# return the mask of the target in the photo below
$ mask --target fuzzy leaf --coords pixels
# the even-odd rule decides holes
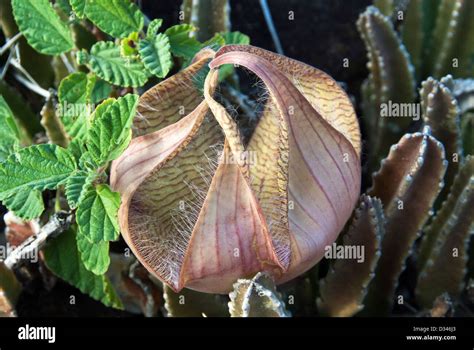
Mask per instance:
[[[94,77],[90,77],[84,73],[80,72],[76,72],[69,75],[61,81],[58,90],[58,97],[60,105],[59,110],[61,119],[67,133],[74,138],[81,138],[87,133],[87,117],[90,112],[89,109],[90,98],[95,81]]]
[[[138,103],[138,96],[133,94],[129,94],[120,98],[111,103],[101,104],[107,108],[99,108],[100,115],[96,114],[93,118],[92,124],[87,136],[89,152],[97,164],[101,165],[118,157],[125,147],[127,147],[131,137],[131,124],[135,115],[136,107]]]
[[[13,113],[4,98],[0,94],[0,162],[4,160],[16,149],[19,144],[20,138],[20,134],[19,129],[16,123],[14,118]]]
[[[44,210],[44,205],[42,195],[40,191],[36,190],[30,190],[26,189],[13,194],[9,197],[5,198],[2,203],[5,206],[17,216],[24,220],[31,220],[40,216]]]
[[[174,292],[171,288],[165,285],[164,288],[165,309],[166,307],[168,317],[228,317],[229,315],[226,298],[224,296],[216,294],[203,293],[184,288],[178,293]]]
[[[460,170],[457,176],[446,201],[427,229],[421,245],[418,263],[418,268],[420,272],[416,292],[418,302],[425,307],[430,307],[434,300],[445,291],[454,297],[458,297],[463,288],[468,256],[467,252],[469,240],[474,231],[474,157],[468,156],[465,163]]]
[[[171,51],[173,55],[187,59],[191,58],[201,49],[201,44],[194,38],[190,37],[190,33],[195,29],[192,25],[186,24],[181,24],[170,27],[164,32],[169,37],[170,47]]]
[[[116,85],[128,87],[128,86],[135,87],[143,86],[148,79],[148,74],[141,61],[135,60],[131,58],[125,58],[120,55],[120,47],[111,42],[100,41],[93,45],[88,57],[90,66],[93,72],[97,74],[101,78],[108,82]]]
[[[90,99],[91,94],[94,83],[94,78],[92,77],[89,78],[86,73],[80,72],[76,72],[69,75],[61,81],[58,90],[58,99],[61,104],[65,103],[74,104],[83,104],[87,103]],[[73,115],[66,110],[62,114],[66,116]]]
[[[144,17],[139,8],[134,3],[127,0],[86,0],[85,15],[104,32],[114,37],[123,38],[133,32],[139,32],[142,28],[144,24]]]
[[[429,217],[429,212],[438,193],[442,186],[442,180],[447,164],[444,158],[444,149],[441,143],[429,135],[429,128],[425,128],[423,133],[406,134],[397,145],[393,145],[388,156],[382,163],[381,169],[373,177],[373,187],[367,192],[370,196],[379,198],[382,202],[386,219],[385,233],[382,242],[382,253],[375,271],[375,276],[369,288],[365,313],[372,314],[384,314],[389,310],[393,302],[393,298],[399,275],[404,269],[405,260],[410,254],[414,241],[418,236],[421,228]]]
[[[96,104],[100,102],[105,99],[107,99],[112,91],[112,86],[107,82],[101,79],[97,79],[91,92],[91,97],[90,95],[91,103]]]
[[[234,284],[234,291],[229,294],[230,299],[229,306],[231,317],[289,317],[290,315],[285,308],[285,304],[280,298],[272,279],[267,273],[258,273],[252,280],[240,279]]]
[[[79,227],[79,232],[95,244],[103,241],[117,240],[119,233],[119,228],[117,220],[117,214],[120,203],[120,195],[112,191],[108,185],[99,185],[94,188],[89,189],[83,196],[82,200],[79,204],[76,214],[76,220]]]
[[[172,67],[173,62],[170,50],[170,45],[168,37],[164,34],[160,33],[153,38],[142,39],[139,44],[139,53],[144,66],[153,74],[160,78],[164,78],[169,72]]]
[[[65,192],[68,203],[71,208],[75,209],[83,199],[96,175],[93,173],[89,173],[85,171],[79,170],[68,177],[65,187]]]
[[[74,45],[72,35],[66,24],[62,22],[58,14],[57,14],[48,0],[12,0],[13,14],[20,30],[32,47],[41,53],[49,55],[57,55],[71,50]]]
[[[36,189],[41,191],[47,189],[53,189],[64,182],[71,173],[75,170],[76,166],[75,159],[67,150],[52,144],[42,144],[24,148],[13,154],[4,162],[0,164],[0,198],[5,198],[14,193]]]
[[[98,276],[86,269],[80,257],[76,241],[75,232],[71,229],[63,233],[56,238],[44,249],[46,265],[54,274],[77,288],[82,292],[97,300],[101,301],[105,305],[120,309],[123,308],[121,302],[109,281],[104,275]]]
[[[146,35],[148,39],[152,39],[156,34],[157,36],[158,31],[160,28],[162,24],[163,20],[161,19],[155,19],[151,21],[148,26]]]
[[[347,234],[344,236],[343,247],[364,247],[363,255],[365,260],[360,261],[355,258],[338,260],[333,264],[324,280],[320,281],[320,299],[318,299],[318,308],[325,314],[329,316],[344,317],[351,316],[363,309],[363,299],[366,293],[366,289],[373,277],[375,268],[380,255],[380,246],[384,230],[384,218],[382,206],[380,200],[367,196],[363,196],[355,213],[355,217]]]
[[[69,0],[71,6],[74,12],[78,18],[84,18],[86,3],[87,0]]]
[[[108,269],[110,263],[109,250],[109,241],[91,242],[85,235],[78,231],[76,237],[77,241],[77,245],[80,256],[85,268],[93,273],[97,275],[101,275],[105,273]]]

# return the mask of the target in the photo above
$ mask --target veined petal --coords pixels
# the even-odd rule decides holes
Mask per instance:
[[[216,168],[219,151],[223,143],[223,135],[215,119],[208,115],[209,109],[200,90],[192,85],[200,69],[205,69],[210,55],[206,55],[188,68],[188,74],[178,74],[155,86],[140,99],[139,114],[135,120],[136,135],[144,134],[133,139],[126,151],[113,163],[111,173],[111,185],[123,195],[119,215],[119,221],[123,236],[141,263],[152,273],[177,290],[183,287],[179,283],[182,264],[192,231]],[[182,104],[195,107],[188,115],[182,116]],[[183,95],[184,87],[187,87],[187,96]]]
[[[208,70],[207,64],[215,53],[212,49],[204,49],[197,54],[190,66],[167,79],[150,89],[141,96],[133,126],[133,136],[136,137],[151,133],[174,123],[191,113],[202,101],[202,86]]]
[[[228,293],[232,288],[234,282],[243,276],[250,276],[261,270],[268,270],[278,275],[282,270],[272,244],[262,213],[249,185],[238,164],[222,161],[216,171],[192,235],[183,268],[183,284],[193,289],[204,291],[211,290],[215,293]],[[225,147],[223,160],[228,159],[230,148]]]
[[[272,100],[277,108],[269,108],[264,118],[274,118],[273,125],[278,124],[277,120],[283,117],[286,125],[277,132],[284,137],[277,141],[284,141],[285,129],[287,127],[288,153],[287,190],[289,207],[288,214],[291,245],[291,258],[289,269],[278,282],[286,281],[307,270],[323,256],[325,246],[333,242],[350,216],[359,195],[361,170],[359,156],[358,127],[349,112],[346,123],[340,122],[335,109],[342,104],[350,104],[346,95],[341,93],[328,94],[328,101],[321,97],[310,97],[315,105],[326,104],[326,111],[323,107],[314,108],[303,91],[297,88],[279,68],[285,66],[294,68],[289,69],[295,76],[298,69],[308,73],[307,66],[285,58],[257,48],[241,46],[230,46],[220,50],[210,64],[210,68],[216,68],[223,64],[237,64],[245,67],[257,75],[265,84]],[[327,80],[313,78],[313,84],[330,85]],[[273,190],[269,192],[281,197],[281,189]],[[276,158],[276,162],[284,163],[285,155]],[[271,187],[264,179],[264,186]],[[274,147],[273,152],[282,152]],[[286,244],[285,240],[275,244]],[[267,127],[273,122],[266,122]],[[336,100],[329,104],[332,99]]]

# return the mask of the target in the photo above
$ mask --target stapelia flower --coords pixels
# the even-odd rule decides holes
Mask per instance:
[[[147,269],[176,291],[184,287],[210,293],[227,293],[238,278],[251,276],[259,271],[269,271],[278,283],[283,283],[308,270],[322,258],[326,246],[333,243],[351,214],[359,195],[361,174],[360,163],[360,136],[358,122],[349,98],[333,79],[323,72],[297,61],[251,46],[224,46],[216,53],[208,49],[201,51],[188,68],[152,88],[141,97],[134,125],[134,138],[125,153],[112,164],[111,184],[123,195],[119,218],[123,235],[136,256]],[[224,64],[233,64],[245,67],[262,80],[268,91],[268,98],[260,120],[249,142],[243,145],[237,126],[224,107],[212,98],[217,87],[218,67]]]

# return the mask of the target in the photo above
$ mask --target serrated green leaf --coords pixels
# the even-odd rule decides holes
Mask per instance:
[[[93,72],[106,81],[116,85],[128,87],[128,86],[137,87],[144,85],[148,78],[148,74],[141,61],[132,59],[123,58],[120,53],[120,47],[111,42],[100,41],[93,45],[89,57],[89,65]]]
[[[131,124],[135,115],[136,107],[138,103],[138,95],[129,94],[114,101],[103,104],[106,107],[97,108],[87,138],[88,141],[87,146],[92,157],[98,165],[102,165],[108,161],[112,160],[119,156],[123,150],[129,143],[131,135]]]
[[[144,17],[139,8],[134,3],[127,0],[87,0],[85,8],[85,15],[103,31],[112,36],[122,38],[133,32],[138,32],[143,28],[144,22]]]
[[[19,143],[20,139],[20,132],[14,118],[13,113],[3,97],[0,94],[0,162],[4,160],[15,150]]]
[[[84,196],[77,209],[76,218],[80,233],[86,236],[91,242],[96,243],[103,241],[115,240],[118,238],[119,228],[117,214],[120,204],[120,195],[112,191],[108,185],[99,185],[89,190]]]
[[[235,32],[223,32],[219,34],[224,38],[225,42],[225,44],[229,45],[233,44],[238,45],[249,45],[250,43],[250,37],[238,31],[233,31]]]
[[[65,188],[65,192],[66,196],[69,206],[73,209],[77,207],[84,197],[92,183],[95,177],[95,173],[90,173],[82,170],[78,170],[69,177],[66,182]]]
[[[168,37],[164,34],[160,33],[153,38],[141,40],[139,44],[139,53],[142,61],[148,70],[159,78],[164,78],[169,72],[173,64],[172,56],[170,50],[170,45]]]
[[[58,90],[58,94],[59,102],[62,103],[66,102],[71,104],[78,103],[86,103],[90,96],[91,91],[88,87],[89,80],[87,74],[80,72],[76,72],[69,75],[62,80],[59,86]]]
[[[90,154],[90,152],[86,151],[88,152],[83,153],[80,158],[79,161],[79,168],[88,171],[96,171],[99,166],[94,160]]]
[[[44,210],[44,204],[41,192],[37,190],[30,190],[26,189],[15,193],[9,197],[5,198],[2,203],[5,206],[17,216],[24,220],[30,220],[36,218],[40,216]]]
[[[161,19],[154,19],[149,23],[147,31],[147,38],[153,38],[158,32],[162,24],[163,20]]]
[[[74,139],[69,144],[67,149],[73,156],[76,162],[77,165],[79,161],[79,160],[84,153],[88,151],[87,150],[85,146],[83,141],[78,139]]]
[[[8,157],[7,160],[0,164],[0,198],[5,198],[15,193],[25,190],[37,189],[41,191],[47,189],[53,189],[64,182],[67,178],[76,168],[76,163],[74,157],[65,149],[53,144],[41,144],[22,149]]]
[[[41,53],[49,55],[57,55],[69,51],[73,48],[74,44],[71,32],[65,23],[61,21],[59,15],[57,14],[48,0],[12,0],[13,14],[20,30],[30,45],[35,49]]]
[[[102,101],[103,100],[108,98],[112,90],[112,86],[107,82],[101,79],[97,79],[94,86],[92,90],[90,99],[92,104],[96,104]]]
[[[77,17],[82,19],[84,17],[84,13],[86,4],[86,0],[69,0],[71,6],[73,10]]]
[[[58,89],[59,107],[59,115],[67,133],[73,138],[81,138],[87,133],[87,117],[90,112],[90,105],[89,105],[91,93],[95,82],[95,77],[86,75],[85,73],[80,72],[76,72],[69,75],[61,81]]]
[[[56,238],[44,249],[46,265],[54,274],[77,288],[82,292],[97,300],[101,301],[104,305],[122,309],[123,307],[121,302],[107,277],[103,275],[99,276],[86,269],[80,257],[75,236],[75,232],[70,229],[63,233]]]
[[[173,55],[187,59],[192,58],[201,48],[201,43],[194,38],[190,37],[190,33],[196,28],[194,26],[187,24],[182,24],[169,27],[164,33],[168,36],[170,44],[170,48]]]
[[[109,249],[109,241],[92,242],[83,234],[79,231],[76,236],[77,241],[77,245],[80,255],[82,261],[86,269],[97,275],[103,275],[107,270],[110,264]]]
[[[107,99],[103,101],[99,104],[91,115],[90,118],[90,124],[93,124],[95,120],[96,120],[100,119],[103,114],[107,111],[109,107],[117,101],[115,98],[107,98]]]

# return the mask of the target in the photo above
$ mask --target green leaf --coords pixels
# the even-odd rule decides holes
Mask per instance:
[[[0,94],[0,161],[4,160],[15,150],[19,143],[20,137],[20,132],[14,118],[13,113],[4,98]]]
[[[112,103],[103,104],[97,108],[87,138],[88,141],[87,146],[92,157],[99,166],[118,157],[128,145],[131,137],[131,124],[135,115],[136,107],[138,103],[138,96],[133,94],[129,94],[116,100]],[[101,107],[103,105],[106,107]]]
[[[87,129],[87,117],[90,113],[90,105],[89,105],[91,93],[95,82],[95,77],[86,75],[85,73],[80,72],[76,72],[69,75],[62,80],[58,88],[59,108],[59,115],[68,134],[73,138],[79,138],[85,136]]]
[[[118,238],[119,228],[117,214],[120,204],[120,195],[112,191],[108,185],[100,185],[89,190],[79,204],[76,214],[76,220],[79,226],[80,233],[86,236],[91,242],[96,243],[103,241],[115,240]]]
[[[69,75],[62,80],[59,86],[58,90],[58,94],[59,102],[62,104],[66,102],[70,104],[80,103],[81,104],[85,104],[89,100],[91,91],[90,87],[90,83],[87,74],[80,72],[76,72]]]
[[[70,4],[77,17],[82,19],[84,17],[84,13],[86,4],[86,0],[69,0],[70,2]]]
[[[96,175],[95,173],[89,173],[82,170],[78,170],[69,177],[66,182],[65,188],[65,192],[68,203],[71,208],[75,209],[82,200],[90,187]]]
[[[154,19],[149,23],[147,31],[147,38],[152,39],[158,32],[162,24],[163,20],[161,19]]]
[[[77,288],[82,292],[89,295],[94,299],[100,301],[105,305],[121,309],[123,308],[122,304],[120,300],[107,277],[103,275],[99,276],[87,270],[82,261],[78,250],[75,233],[71,228],[56,238],[44,249],[46,265],[54,274]]]
[[[250,44],[250,40],[249,36],[237,31],[233,31],[235,32],[223,32],[219,34],[224,38],[225,42],[225,44],[230,45],[232,44],[237,45],[248,45]]]
[[[107,98],[107,99],[103,101],[99,104],[91,115],[90,118],[90,123],[93,124],[95,120],[96,120],[100,119],[103,114],[107,111],[109,107],[117,101],[115,98]]]
[[[44,210],[44,204],[41,192],[37,190],[32,190],[26,189],[15,193],[8,197],[3,200],[3,205],[5,206],[17,216],[24,220],[30,220],[36,218],[40,216]]]
[[[91,93],[91,98],[90,96],[91,103],[96,104],[105,99],[108,98],[112,90],[112,86],[107,82],[101,79],[97,79]]]
[[[77,242],[77,246],[80,253],[81,259],[86,269],[92,272],[97,275],[101,275],[105,273],[110,265],[109,248],[109,241],[92,242],[83,234],[79,231],[76,236]]]
[[[114,37],[122,38],[133,32],[138,32],[143,28],[144,22],[144,17],[139,8],[133,3],[127,0],[87,0],[85,10],[85,15],[104,32]]]
[[[87,152],[87,150],[85,146],[83,141],[78,139],[73,139],[69,144],[67,149],[73,156],[77,164],[79,160],[83,154],[83,153]]]
[[[221,34],[217,33],[213,35],[213,37],[206,41],[200,46],[204,47],[208,47],[216,51],[221,47],[225,45],[226,43],[224,38]]]
[[[33,48],[41,53],[49,55],[57,55],[69,51],[73,48],[74,44],[71,32],[67,26],[60,18],[48,0],[12,0],[13,14],[20,30],[26,38],[28,42]]]
[[[127,59],[122,57],[120,53],[120,47],[111,42],[100,41],[93,45],[89,57],[89,64],[92,71],[106,81],[116,85],[128,87],[128,86],[137,87],[144,85],[148,78],[148,74],[141,61],[129,58]]]
[[[41,144],[22,149],[8,157],[7,160],[0,164],[0,198],[5,198],[15,193],[26,190],[36,189],[41,191],[47,189],[53,189],[64,182],[67,178],[76,168],[76,163],[74,157],[65,149],[53,144]]]
[[[170,45],[168,37],[164,34],[160,33],[153,38],[141,40],[139,44],[139,53],[143,63],[148,70],[159,78],[164,78],[169,72],[172,67],[173,62],[170,50]]]
[[[201,43],[194,38],[190,38],[190,34],[195,28],[194,26],[187,24],[181,24],[170,27],[164,32],[169,38],[170,46],[172,54],[176,56],[181,57],[188,59],[192,58],[201,48]]]

